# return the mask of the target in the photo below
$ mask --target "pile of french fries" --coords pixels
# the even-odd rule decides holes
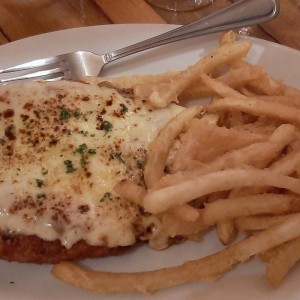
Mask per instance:
[[[245,59],[252,43],[246,39],[237,42],[235,33],[231,31],[221,35],[219,48],[206,55],[195,64],[180,72],[173,72],[155,76],[137,76],[127,84],[134,84],[136,97],[143,97],[155,108],[165,107],[171,102],[184,103],[188,99],[211,97],[211,104],[188,107],[168,123],[149,146],[146,166],[144,172],[145,187],[138,186],[125,179],[115,187],[118,193],[142,206],[148,212],[159,217],[160,223],[157,239],[181,237],[196,239],[214,229],[220,241],[225,245],[224,250],[194,261],[187,262],[179,266],[146,272],[128,273],[116,273],[89,271],[72,263],[62,263],[55,266],[52,273],[58,278],[74,286],[101,292],[117,293],[134,292],[151,293],[155,291],[190,282],[218,279],[226,272],[255,256],[259,256],[266,264],[266,275],[269,282],[276,288],[300,258],[300,91],[272,78],[262,67],[250,64]],[[236,241],[238,236],[243,235],[245,239]]]

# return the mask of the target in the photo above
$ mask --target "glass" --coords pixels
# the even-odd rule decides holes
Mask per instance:
[[[214,1],[212,0],[147,0],[148,3],[154,6],[168,10],[177,11],[189,11],[201,8],[202,7],[210,4]]]

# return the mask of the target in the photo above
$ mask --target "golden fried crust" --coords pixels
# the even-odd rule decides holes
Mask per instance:
[[[29,236],[23,235],[5,234],[0,232],[0,258],[9,261],[27,262],[39,264],[48,263],[54,264],[63,261],[71,261],[86,258],[92,258],[116,255],[123,253],[129,247],[117,247],[111,248],[104,246],[93,246],[89,245],[83,240],[79,241],[69,249],[65,248],[58,240],[54,241],[45,241],[36,236],[31,235]]]

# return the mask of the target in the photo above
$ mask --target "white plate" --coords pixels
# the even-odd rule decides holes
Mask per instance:
[[[253,260],[238,267],[218,281],[213,283],[194,283],[159,292],[152,296],[130,295],[101,295],[73,288],[53,278],[50,274],[51,266],[0,262],[0,299],[45,299],[110,299],[204,299],[208,300],[217,299],[297,299],[300,291],[298,280],[300,276],[300,268],[293,270],[278,290],[270,288],[264,276],[264,266],[259,260]],[[33,59],[73,51],[80,49],[101,53],[117,49],[138,41],[172,29],[174,25],[109,25],[74,29],[46,34],[8,44],[0,47],[0,69]],[[168,70],[176,70],[184,68],[188,65],[193,63],[204,53],[217,46],[217,35],[212,35],[192,39],[165,46],[113,63],[106,68],[104,76],[112,76],[130,74],[156,73]],[[149,249],[145,246],[137,248],[129,253],[119,257],[113,257],[84,261],[84,263],[96,269],[115,271],[139,271],[177,265],[186,260],[195,259],[223,248],[216,239],[214,234],[210,234],[200,243],[187,242],[181,245],[174,246],[167,250],[158,252]],[[254,45],[249,56],[250,61],[265,66],[275,78],[281,78],[291,85],[300,87],[300,55],[298,51],[258,39],[253,39]]]

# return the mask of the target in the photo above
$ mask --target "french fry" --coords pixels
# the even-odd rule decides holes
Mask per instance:
[[[95,271],[89,270],[68,262],[63,262],[55,266],[52,270],[52,274],[57,278],[73,286],[103,293],[152,293],[158,290],[190,282],[215,280],[238,264],[247,261],[253,256],[296,238],[300,236],[300,216],[297,214],[284,222],[268,229],[254,236],[252,236],[236,244],[231,245],[224,250],[197,260],[187,262],[177,267],[165,268],[153,271],[132,273],[115,273]]]
[[[142,84],[149,84],[151,85],[159,83],[159,82],[168,80],[179,74],[179,72],[171,71],[168,72],[160,73],[161,74],[137,75],[125,76],[112,78],[100,77],[92,77],[88,76],[84,78],[84,81],[88,83],[98,85],[102,83],[103,82],[108,82],[120,89],[128,88],[132,89],[135,86]]]
[[[209,228],[210,227],[203,223],[203,220],[202,215],[200,210],[198,217],[196,219],[192,221],[184,220],[177,215],[173,210],[170,210],[162,214],[161,220],[161,224],[162,228],[166,233],[167,235],[171,237],[182,236],[188,236],[196,234],[200,232],[202,232]]]
[[[199,167],[195,166],[191,169],[170,175],[164,176],[155,188],[165,187],[173,184],[177,184],[187,179],[207,174],[215,171],[238,167],[242,165],[250,165],[258,167],[263,167],[275,158],[278,154],[293,138],[295,133],[295,129],[292,125],[284,124],[274,131],[268,141],[259,143],[253,143],[253,144],[234,151],[229,152],[222,156],[220,156],[214,152],[217,158],[211,162]],[[179,158],[176,157],[175,164],[178,159],[180,165],[180,158],[183,158],[188,153],[181,153],[182,150],[179,149],[179,153],[176,155],[181,157]],[[185,152],[193,153],[191,149],[189,149]],[[175,165],[175,171],[177,166]]]
[[[221,169],[228,168],[237,167],[244,164],[254,166],[260,168],[264,167],[277,156],[288,143],[294,138],[295,134],[295,127],[289,124],[283,124],[276,129],[270,137],[268,141],[259,143],[254,143],[246,147],[236,150],[227,153],[221,157],[216,159],[208,165],[214,169]]]
[[[148,154],[147,161],[144,172],[144,176],[145,182],[148,188],[150,188],[164,175],[164,171],[169,151],[173,144],[176,137],[186,126],[195,116],[200,116],[200,114],[204,112],[204,106],[195,106],[187,109],[183,111],[176,116],[160,131],[158,135],[150,144],[148,148]]]
[[[242,232],[248,232],[259,231],[267,229],[274,225],[278,224],[287,220],[295,214],[286,214],[284,215],[272,215],[274,216],[266,215],[252,216],[236,218],[235,221],[235,225],[238,230]]]
[[[225,190],[230,190],[236,188],[250,186],[272,186],[286,189],[299,195],[300,193],[300,180],[288,176],[280,175],[271,172],[267,170],[251,169],[228,169],[230,170],[218,171],[184,181],[175,185],[150,192],[144,197],[143,204],[147,212],[154,213],[154,214],[163,212],[175,205],[181,205],[199,197],[212,193]]]
[[[274,249],[268,250],[276,252],[270,258],[267,262],[267,267],[266,271],[268,280],[273,287],[278,287],[292,267],[300,260],[300,238],[295,239],[281,245]]]
[[[283,95],[290,96],[300,96],[300,90],[297,88],[293,87],[283,84],[283,88],[284,90]]]
[[[183,134],[182,143],[183,146],[187,145],[187,147],[179,148],[176,160],[179,161],[188,154],[193,158],[201,162],[206,163],[219,156],[231,150],[238,149],[256,142],[267,140],[264,135],[247,132],[241,132],[237,130],[220,127],[215,124],[207,124],[198,119],[193,119],[190,124],[185,136]]]
[[[209,125],[216,126],[218,119],[217,115],[210,114],[206,114],[200,119],[195,119],[197,118],[192,119],[189,125],[189,129],[181,135],[181,143],[176,153],[175,158],[172,165],[172,172],[180,170],[188,169],[190,165],[195,165],[195,158],[201,147],[201,141],[198,141],[194,136],[199,134],[199,129],[204,128]]]
[[[292,194],[275,194],[269,193],[267,194],[263,194],[246,196],[226,199],[222,199],[206,204],[205,208],[202,215],[203,217],[203,222],[208,225],[212,225],[229,219],[255,215],[262,215],[266,214],[273,215],[299,211],[300,209],[300,197]]]
[[[203,72],[200,72],[199,76],[202,82],[207,86],[215,93],[224,98],[225,97],[233,97],[242,98],[245,97],[234,89],[225,84],[218,80],[212,78]]]
[[[142,206],[142,200],[146,193],[146,191],[144,187],[140,186],[129,180],[124,179],[114,186],[114,191],[116,192],[126,199],[133,201],[138,204]]]
[[[274,162],[270,167],[270,170],[275,172],[279,174],[288,175],[289,175],[295,171],[297,170],[297,169],[300,165],[300,152],[296,151],[294,152],[292,152]]]
[[[264,69],[258,66],[247,66],[242,68],[236,69],[231,69],[226,73],[221,75],[216,79],[219,81],[234,89],[238,90],[254,80],[258,80],[260,77],[266,73]],[[193,83],[178,96],[179,102],[181,103],[187,100],[196,99],[204,97],[212,96],[214,93],[212,89],[196,81]]]
[[[267,96],[258,96],[254,98],[261,100],[262,100],[269,103],[276,103],[283,104],[287,106],[290,106],[300,108],[300,103],[299,96],[287,96],[283,95],[285,96],[275,96],[271,97]]]
[[[141,85],[135,87],[135,96],[148,100],[149,104],[156,108],[166,107],[171,101],[178,102],[177,98],[182,92],[186,88],[194,82],[197,78],[197,74],[201,71],[206,73],[210,73],[218,66],[230,63],[234,60],[239,59],[246,56],[251,47],[251,42],[247,40],[225,45],[206,55],[195,64],[190,66],[186,69],[170,80],[156,85],[152,85],[149,92],[149,85]]]
[[[255,160],[246,162],[246,158],[243,162],[249,164],[254,165],[254,161],[257,167],[265,167],[272,158],[276,157],[281,149],[293,138],[294,131],[292,127],[287,127],[283,126],[285,127],[281,127],[282,131],[279,130],[280,126],[273,134],[269,139],[270,143],[278,141],[278,144],[272,148],[271,144],[265,147],[265,151],[260,151],[268,156],[260,155],[254,151],[248,149],[250,154],[254,154],[254,156],[252,156]],[[229,217],[217,222],[216,226],[218,238],[224,245],[228,245],[235,239],[237,235],[237,231],[235,227],[234,221]],[[246,194],[258,194],[258,189],[262,190],[266,188],[258,187],[253,188],[248,188],[236,189],[230,192],[229,197],[240,194],[246,190]],[[255,159],[255,153],[260,157],[259,162]],[[255,150],[259,149],[259,147],[255,147]],[[270,152],[266,150],[270,148]],[[284,141],[286,137],[288,140]],[[280,142],[284,142],[282,143],[280,147]]]
[[[259,78],[259,79],[248,84],[247,87],[251,93],[252,92],[255,95],[264,95],[273,96],[282,95],[285,93],[286,89],[284,85],[280,82],[274,79],[269,75],[266,72],[264,75]],[[231,65],[232,68],[238,68],[245,67],[250,65],[251,64],[244,60],[235,60]]]
[[[232,30],[228,30],[230,31],[227,31],[223,33],[221,33],[219,40],[219,45],[221,46],[227,44],[231,44],[235,42],[237,38],[237,34]]]
[[[211,104],[209,110],[211,112],[222,110],[227,110],[240,111],[258,116],[262,115],[279,120],[283,122],[291,123],[297,126],[300,126],[300,109],[293,107],[288,106],[278,103],[268,103],[265,101],[253,98],[225,98]]]
[[[230,219],[229,219],[218,222],[216,225],[216,229],[217,235],[219,239],[223,245],[228,245],[233,242],[236,237],[238,232],[237,231],[235,227],[234,220]]]
[[[175,206],[172,208],[171,209],[175,215],[177,215],[179,219],[190,222],[192,222],[196,221],[199,217],[200,214],[198,210],[187,204],[186,204],[179,206]]]

